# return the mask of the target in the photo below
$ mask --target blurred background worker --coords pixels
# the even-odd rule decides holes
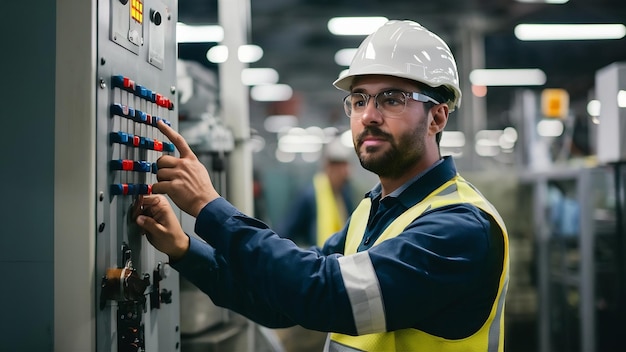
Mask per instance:
[[[339,136],[324,145],[321,168],[313,177],[288,208],[287,215],[278,226],[277,233],[291,239],[301,247],[307,247],[315,245],[322,247],[325,241],[333,234],[340,231],[344,225],[348,216],[354,209],[354,187],[350,181],[351,171],[350,159],[354,158],[354,150],[343,144]],[[306,329],[300,326],[294,326],[286,329],[275,329],[276,333],[287,352],[295,352],[318,351],[322,350],[326,337],[326,333]]]
[[[354,210],[354,191],[350,181],[350,159],[354,157],[354,150],[341,143],[341,138],[336,138],[324,146],[323,154],[322,169],[313,176],[312,182],[305,187],[290,206],[286,216],[278,226],[278,233],[282,236],[290,238],[300,246],[305,247],[316,245],[321,247],[328,237],[341,229],[345,223],[348,215]]]

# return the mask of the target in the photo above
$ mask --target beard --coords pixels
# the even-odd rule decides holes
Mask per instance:
[[[425,153],[425,139],[428,119],[424,118],[415,129],[406,131],[395,138],[391,135],[374,126],[369,126],[357,137],[356,150],[360,163],[362,167],[376,174],[380,177],[391,178],[396,178],[401,176],[416,165]],[[374,136],[385,139],[389,143],[389,147],[385,150],[379,147],[367,147],[362,152],[361,147],[365,136]]]

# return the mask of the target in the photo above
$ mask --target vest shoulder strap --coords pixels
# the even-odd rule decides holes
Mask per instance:
[[[374,244],[377,244],[400,233],[412,222],[427,211],[448,205],[462,203],[469,203],[474,205],[491,215],[504,230],[504,223],[498,213],[488,201],[473,186],[466,182],[464,178],[457,174],[456,176],[436,189],[423,200],[407,210],[395,219],[384,231]],[[366,228],[372,201],[366,197],[359,205],[353,214],[349,225],[344,255],[351,254],[356,252]]]

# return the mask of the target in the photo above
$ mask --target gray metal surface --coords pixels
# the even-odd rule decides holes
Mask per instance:
[[[180,351],[180,292],[177,272],[168,268],[167,257],[153,248],[133,222],[131,206],[141,197],[135,194],[116,194],[114,184],[151,185],[157,181],[153,172],[113,170],[110,165],[111,160],[128,160],[154,163],[161,154],[173,152],[161,151],[151,145],[147,147],[115,142],[110,134],[122,133],[129,137],[144,138],[148,141],[168,142],[150,121],[158,117],[167,120],[176,129],[178,120],[176,86],[176,53],[175,32],[177,17],[177,4],[175,0],[161,0],[127,1],[111,0],[98,3],[96,97],[96,192],[99,196],[96,205],[97,218],[95,282],[96,294],[96,351],[123,351],[128,344],[139,346],[137,351]],[[110,297],[100,285],[105,285],[104,277],[109,269],[126,267],[125,248],[128,252],[138,278],[149,280],[149,284],[138,299],[125,297]],[[143,122],[132,118],[132,110],[137,117],[140,111],[151,117]],[[129,108],[122,114],[112,112],[114,103]],[[132,81],[129,90],[122,87],[116,76]],[[140,313],[130,321],[126,315],[136,307]],[[127,332],[135,328],[139,329],[137,334]],[[135,338],[140,341],[128,341]]]

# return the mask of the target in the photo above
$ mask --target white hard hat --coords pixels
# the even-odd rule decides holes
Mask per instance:
[[[347,162],[354,157],[354,149],[350,148],[343,144],[340,137],[338,137],[333,139],[325,145],[324,150],[324,154],[326,159],[331,162]]]
[[[438,36],[414,21],[407,21],[391,20],[382,26],[363,41],[357,51],[346,75],[340,77],[333,83],[335,87],[345,91],[350,91],[354,76],[376,74],[393,76],[410,79],[434,87],[445,86],[454,93],[454,98],[447,102],[451,111],[460,106],[461,100],[461,93],[456,62],[447,44]]]

